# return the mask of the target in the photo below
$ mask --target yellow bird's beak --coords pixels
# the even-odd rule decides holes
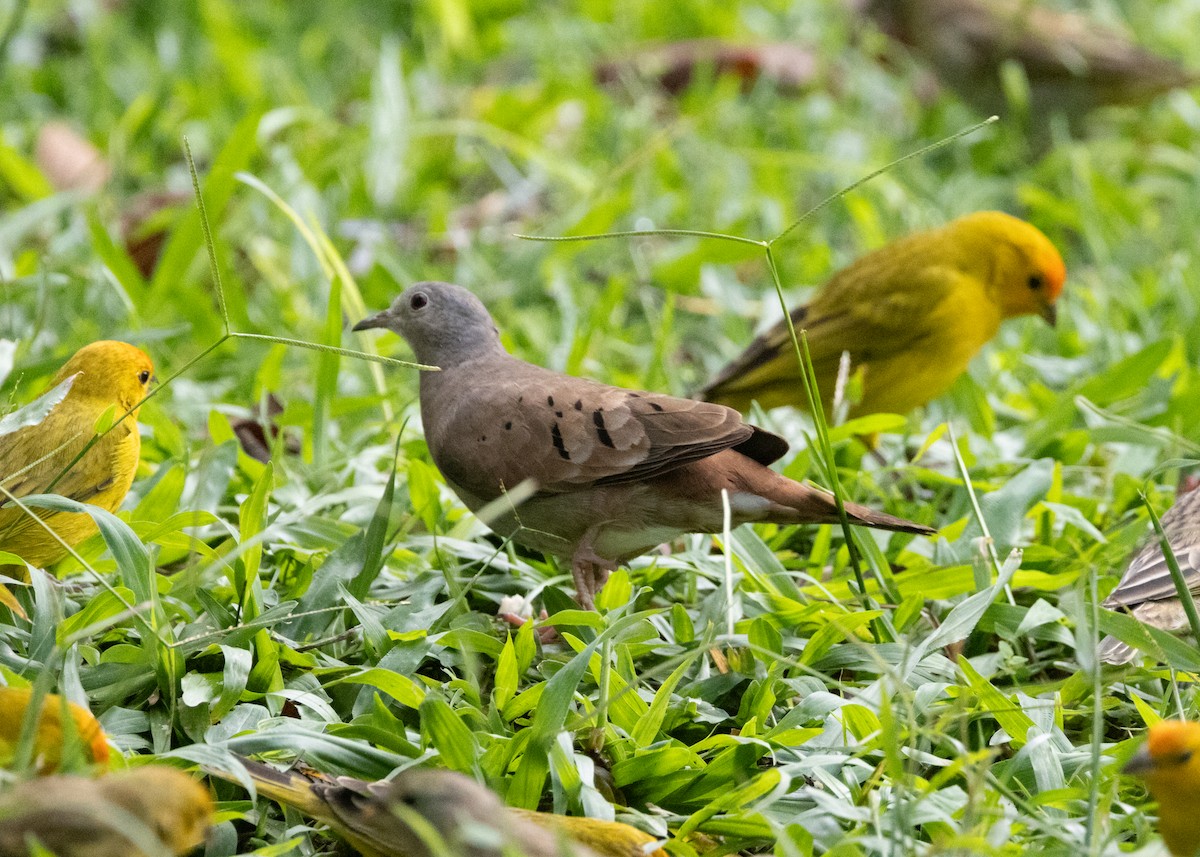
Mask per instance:
[[[1057,321],[1057,309],[1055,304],[1048,303],[1042,308],[1041,317],[1052,327],[1056,327]]]
[[[1148,748],[1143,745],[1128,761],[1122,769],[1123,773],[1135,776],[1143,776],[1155,770],[1156,766],[1154,761],[1149,752]]]

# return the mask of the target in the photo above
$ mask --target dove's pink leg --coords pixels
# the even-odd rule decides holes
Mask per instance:
[[[587,531],[580,540],[572,557],[572,573],[576,588],[578,603],[585,609],[594,609],[594,596],[605,584],[610,574],[617,566],[616,562],[599,556],[592,547],[597,528],[593,527]]]

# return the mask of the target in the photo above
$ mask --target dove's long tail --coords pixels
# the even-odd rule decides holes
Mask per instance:
[[[845,503],[846,512],[851,523],[880,529],[925,535],[932,535],[937,531],[933,528],[881,512],[876,511],[856,503]],[[829,503],[833,503],[832,496]]]
[[[835,523],[839,521],[833,495],[827,491],[792,480],[733,450],[726,450],[673,472],[674,490],[685,496],[698,497],[719,497],[722,490],[728,490],[734,523],[765,522],[781,524]],[[931,527],[873,510],[863,505],[847,502],[844,507],[851,523],[874,528],[925,535],[936,532]],[[718,532],[722,527],[718,519],[692,525],[694,531]]]

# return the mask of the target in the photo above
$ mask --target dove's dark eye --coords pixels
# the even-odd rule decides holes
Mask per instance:
[[[410,297],[410,308],[415,311],[418,311],[424,308],[428,303],[428,296],[424,293],[418,292]]]
[[[1040,290],[1044,284],[1043,277],[1037,273],[1028,277],[1028,286],[1032,291]]]
[[[138,379],[141,384],[146,384],[150,379],[151,373],[147,370],[143,370],[137,375]]]

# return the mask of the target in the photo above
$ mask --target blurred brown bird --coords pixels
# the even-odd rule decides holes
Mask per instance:
[[[506,808],[497,795],[465,775],[445,770],[409,769],[387,781],[369,782],[348,777],[331,778],[315,772],[282,771],[248,759],[240,759],[261,795],[293,808],[325,824],[365,857],[426,857],[446,853],[462,857],[499,857],[510,850],[526,857],[666,857],[650,835],[622,823]],[[231,782],[241,782],[228,772],[213,769],[212,773]]]
[[[1169,90],[1197,83],[1197,73],[1145,49],[1118,32],[1102,26],[1081,15],[1046,8],[1030,0],[856,0],[885,33],[910,48],[933,68],[939,80],[984,114],[1003,114],[1009,107],[1002,82],[1002,67],[1011,61],[1023,70],[1029,86],[1031,120],[1036,122],[1053,113],[1064,113],[1075,126],[1092,109],[1108,105],[1133,105],[1147,102]]]
[[[633,76],[654,79],[668,94],[677,95],[686,90],[695,78],[701,77],[706,70],[719,75],[728,74],[739,78],[747,90],[760,80],[766,80],[781,91],[795,93],[814,83],[818,73],[817,54],[811,49],[793,42],[740,43],[718,39],[691,39],[636,48],[624,56],[603,62],[596,67],[595,77],[599,83],[608,84]]]
[[[147,765],[94,779],[63,775],[26,781],[0,793],[0,857],[31,857],[35,840],[58,857],[160,857],[165,853],[180,855],[188,853],[204,841],[212,821],[213,803],[208,791],[195,780],[177,769],[161,765]]]
[[[1182,602],[1179,598],[1158,538],[1154,537],[1135,554],[1121,580],[1102,605],[1110,609],[1127,609],[1135,618],[1153,627],[1178,633],[1190,630],[1190,625]],[[1161,518],[1161,524],[1183,576],[1193,594],[1200,593],[1200,490],[1193,490],[1178,497],[1175,503]],[[1138,650],[1109,635],[1101,641],[1098,651],[1100,659],[1111,664],[1130,663],[1138,654]]]

